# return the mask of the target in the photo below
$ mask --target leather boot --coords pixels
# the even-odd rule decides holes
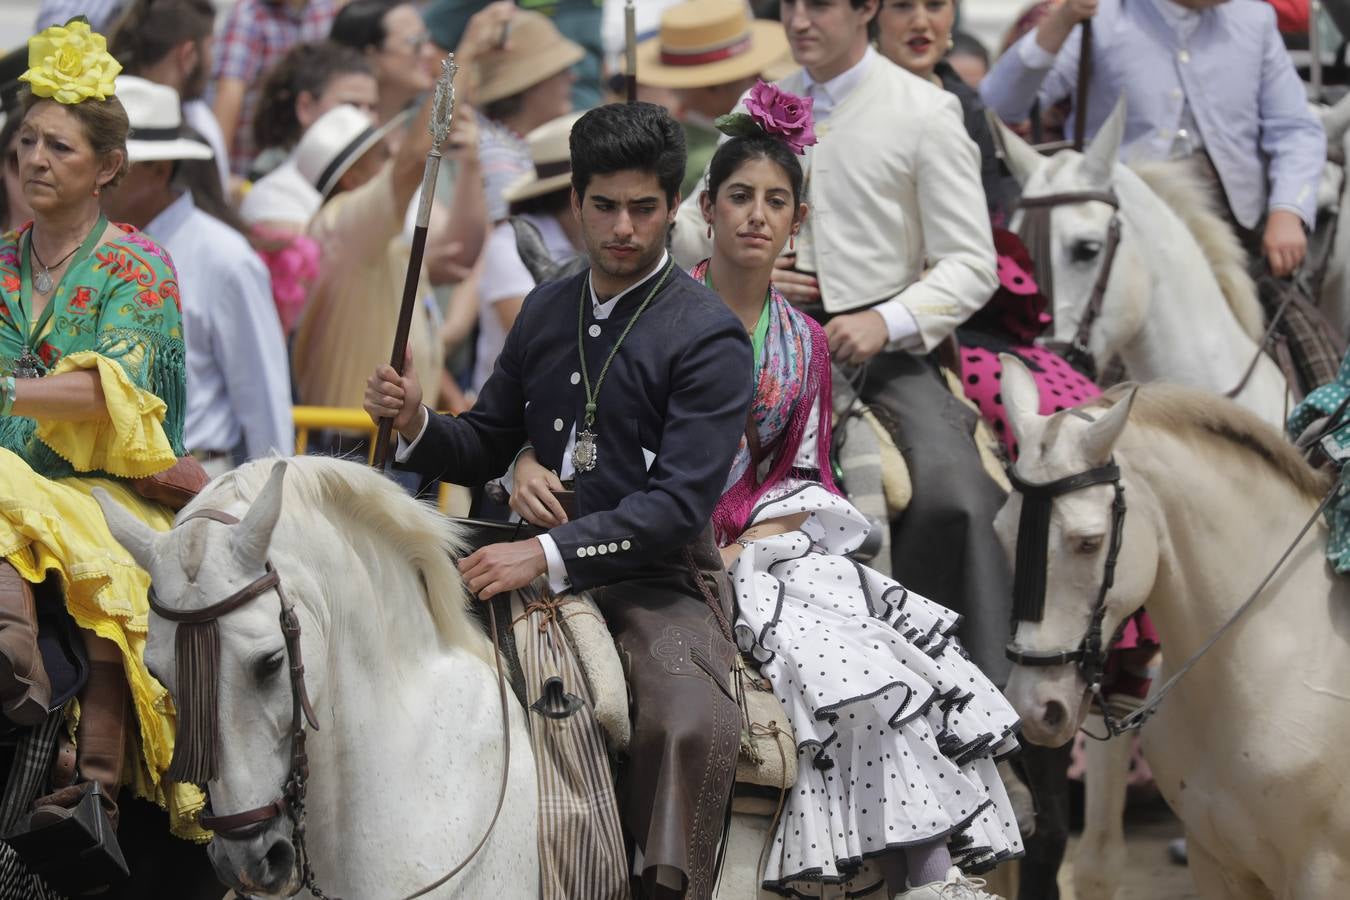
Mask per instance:
[[[87,630],[82,630],[90,661],[89,680],[80,695],[80,716],[76,734],[77,769],[80,781],[99,781],[103,791],[103,806],[114,829],[118,820],[117,797],[121,787],[128,726],[131,718],[130,695],[120,651],[115,644]],[[35,800],[32,827],[41,827],[69,814],[69,806],[78,801],[80,793],[78,784]]]
[[[9,562],[0,560],[0,711],[14,723],[29,726],[42,722],[47,717],[51,691],[50,683],[37,645],[37,622],[33,586],[22,577]]]

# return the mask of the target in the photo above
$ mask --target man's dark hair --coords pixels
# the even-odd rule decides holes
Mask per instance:
[[[342,7],[334,20],[328,38],[336,43],[361,51],[371,48],[383,49],[387,34],[383,20],[386,14],[409,0],[355,0]]]
[[[979,58],[987,69],[991,63],[989,51],[979,40],[969,33],[959,30],[952,33],[953,46],[949,51],[949,55],[962,54]]]
[[[204,40],[212,35],[215,19],[215,9],[210,0],[135,0],[122,13],[110,28],[107,40],[108,50],[122,65],[127,74],[139,75],[148,67],[158,63],[183,42]]]
[[[654,174],[672,207],[685,174],[686,144],[683,130],[663,106],[642,102],[630,104],[611,104],[592,109],[575,123],[570,133],[570,149],[573,187],[579,197],[584,197],[592,177],[630,170]]]

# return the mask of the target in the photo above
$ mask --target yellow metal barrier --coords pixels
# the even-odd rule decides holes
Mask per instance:
[[[307,406],[294,406],[293,419],[296,436],[295,454],[302,455],[307,454],[311,431],[337,430],[367,434],[371,440],[367,458],[368,463],[373,461],[374,451],[374,440],[377,430],[371,419],[362,408],[349,408]],[[439,486],[438,507],[443,513],[467,515],[467,491],[443,481]]]

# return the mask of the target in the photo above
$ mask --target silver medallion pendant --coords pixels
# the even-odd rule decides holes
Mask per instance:
[[[39,269],[33,280],[34,287],[40,293],[46,294],[52,292],[54,285],[53,280],[49,272],[44,269]]]
[[[590,472],[596,468],[597,460],[596,435],[589,428],[578,433],[576,442],[573,448],[572,459],[575,471],[579,473]]]
[[[22,379],[37,378],[43,374],[43,364],[40,358],[25,347],[23,354],[14,362],[13,374],[15,378]]]

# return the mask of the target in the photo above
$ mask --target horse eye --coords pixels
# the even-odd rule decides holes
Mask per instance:
[[[1071,250],[1072,261],[1079,263],[1090,262],[1098,256],[1102,249],[1103,245],[1101,241],[1091,240],[1079,240],[1074,243]]]
[[[257,662],[254,668],[255,679],[259,682],[265,682],[277,675],[286,661],[284,651],[277,652]]]
[[[1092,537],[1079,540],[1074,550],[1079,554],[1086,555],[1096,554],[1102,545],[1102,537]]]

